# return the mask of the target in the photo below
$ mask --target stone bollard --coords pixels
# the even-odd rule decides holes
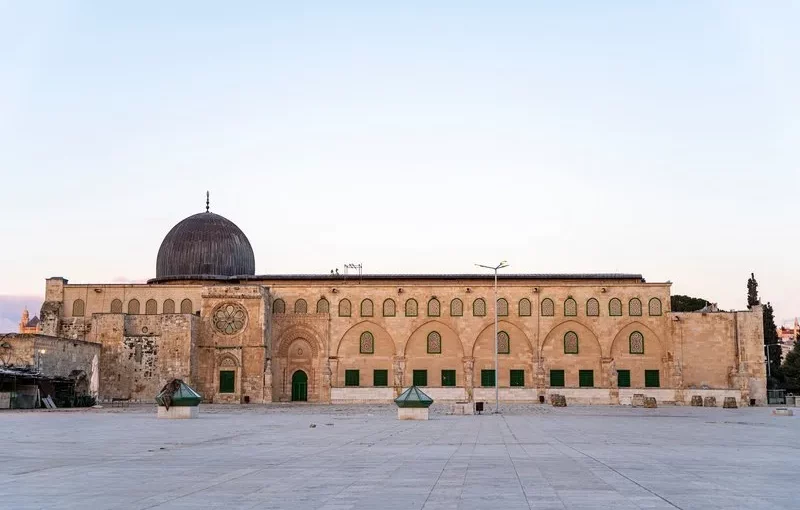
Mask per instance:
[[[657,408],[657,402],[655,398],[656,397],[645,397],[644,399],[644,403],[643,403],[645,408]]]
[[[713,396],[705,396],[703,400],[703,407],[716,407],[716,398]]]
[[[725,397],[723,403],[723,408],[728,409],[734,409],[738,408],[738,406],[735,397]]]
[[[634,394],[632,398],[631,403],[632,407],[643,407],[644,405],[644,401],[645,397],[644,394]]]
[[[554,407],[566,407],[567,405],[565,396],[560,394],[551,394],[550,397],[551,405]]]
[[[703,405],[703,400],[702,396],[698,395],[693,395],[691,398],[691,406],[702,407]]]

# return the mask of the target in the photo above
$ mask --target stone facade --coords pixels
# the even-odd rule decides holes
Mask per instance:
[[[48,278],[40,323],[43,333],[101,344],[100,397],[151,401],[162,385],[175,376],[185,380],[211,402],[266,402],[305,399],[314,402],[387,402],[417,380],[435,400],[494,400],[495,389],[488,385],[494,365],[494,314],[492,278],[480,276],[367,276],[363,277],[266,275],[237,279],[161,281],[148,284],[75,285],[62,278]],[[669,283],[647,283],[639,276],[589,275],[509,276],[499,280],[499,395],[503,401],[536,401],[553,393],[565,395],[570,403],[629,403],[634,391],[664,402],[688,403],[693,395],[733,396],[744,403],[766,401],[761,307],[733,313],[671,313]]]

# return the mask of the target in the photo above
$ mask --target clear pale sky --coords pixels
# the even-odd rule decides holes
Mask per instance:
[[[682,2],[362,2],[0,2],[0,240],[0,295],[42,296],[45,276],[61,275],[76,283],[141,280],[154,276],[159,241],[178,220],[204,209],[205,191],[211,189],[211,209],[239,224],[254,245],[257,273],[325,273],[348,262],[362,262],[367,273],[474,272],[474,264],[509,260],[512,272],[636,272],[650,281],[673,281],[672,292],[707,298],[726,308],[745,308],[746,278],[755,271],[762,299],[773,302],[779,322],[800,314],[798,254],[800,162],[800,6],[791,2],[686,1]]]

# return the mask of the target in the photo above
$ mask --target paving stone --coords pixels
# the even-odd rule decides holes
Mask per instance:
[[[179,421],[156,420],[152,406],[132,406],[126,409],[59,412],[16,411],[0,412],[5,447],[0,455],[0,500],[3,508],[81,509],[282,508],[346,509],[587,508],[793,508],[794,476],[800,464],[791,447],[800,429],[797,417],[773,417],[769,408],[742,408],[723,413],[713,408],[664,406],[654,409],[594,406],[553,409],[548,405],[501,405],[502,415],[448,416],[434,405],[428,422],[398,422],[391,406],[202,406],[199,420]]]

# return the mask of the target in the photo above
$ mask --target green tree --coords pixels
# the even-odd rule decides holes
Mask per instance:
[[[796,339],[792,350],[787,355],[781,367],[783,377],[786,389],[795,392],[800,391],[800,334]]]
[[[707,300],[701,298],[697,298],[684,295],[671,295],[671,311],[676,312],[692,312],[700,310],[707,305]]]
[[[747,305],[750,309],[752,306],[760,304],[760,301],[758,297],[758,292],[757,290],[758,284],[754,276],[754,273],[751,273],[751,277],[748,279],[747,286],[748,292],[747,301]]]
[[[770,368],[770,377],[768,382],[768,386],[774,388],[780,386],[782,382],[781,359],[781,348],[774,318],[774,313],[773,308],[768,301],[763,307],[763,317],[764,343],[769,360]]]

